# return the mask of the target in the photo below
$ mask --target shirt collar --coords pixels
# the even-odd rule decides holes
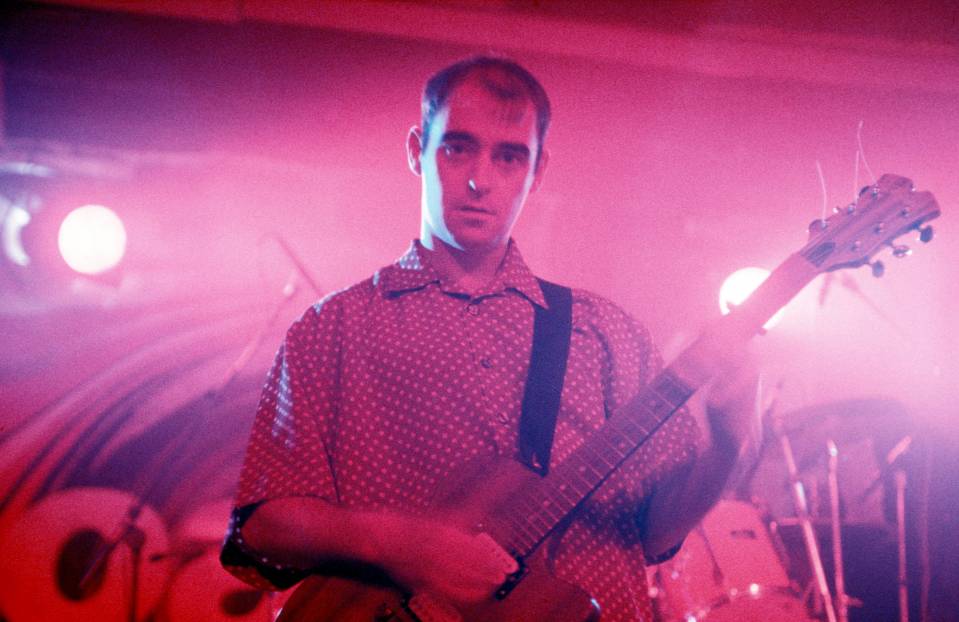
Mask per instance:
[[[377,279],[386,292],[395,293],[419,289],[433,283],[438,284],[444,291],[457,292],[455,285],[446,283],[431,264],[429,251],[422,246],[419,240],[414,240],[407,251],[391,265],[381,269]],[[539,283],[525,262],[515,242],[511,239],[503,262],[489,288],[483,293],[497,293],[510,289],[517,291],[534,303],[544,308],[548,307]]]

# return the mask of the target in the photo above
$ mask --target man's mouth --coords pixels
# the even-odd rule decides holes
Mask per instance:
[[[461,211],[469,213],[484,214],[493,214],[492,210],[485,208],[469,205],[464,205],[460,207]]]

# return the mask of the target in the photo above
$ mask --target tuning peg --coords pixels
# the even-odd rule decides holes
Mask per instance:
[[[912,251],[908,246],[904,245],[890,245],[893,251],[893,255],[898,258],[902,258],[910,255]]]
[[[815,219],[809,224],[808,229],[809,232],[812,233],[824,230],[828,227],[828,222],[824,219]]]
[[[883,276],[885,269],[883,262],[877,260],[870,264],[873,277],[879,278]]]
[[[919,240],[923,243],[928,243],[933,239],[934,233],[933,229],[931,225],[928,225],[919,229]]]

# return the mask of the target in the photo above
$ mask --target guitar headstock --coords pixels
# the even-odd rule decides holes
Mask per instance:
[[[933,195],[929,191],[917,192],[909,178],[888,174],[881,177],[876,184],[863,189],[855,203],[843,208],[837,208],[834,214],[825,220],[815,220],[809,227],[810,240],[799,253],[823,272],[867,264],[874,255],[885,246],[891,246],[895,255],[900,256],[910,253],[907,247],[895,244],[896,239],[913,230],[918,231],[921,242],[928,242],[932,237],[932,228],[923,224],[941,215],[941,211]],[[881,272],[881,264],[874,264],[874,272]]]

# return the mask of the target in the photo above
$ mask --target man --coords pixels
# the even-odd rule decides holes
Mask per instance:
[[[550,157],[543,145],[550,116],[548,97],[533,76],[512,61],[479,56],[447,67],[432,77],[424,89],[422,125],[411,130],[407,145],[410,168],[422,180],[421,235],[404,256],[371,278],[319,302],[294,323],[278,353],[257,412],[223,560],[229,570],[259,586],[289,586],[310,571],[345,573],[372,568],[408,592],[434,594],[456,604],[487,599],[517,566],[481,538],[430,517],[431,492],[470,460],[485,456],[517,457],[518,421],[530,356],[534,308],[548,303],[510,236],[528,196],[540,186]],[[712,445],[697,449],[697,427],[685,411],[676,416],[588,499],[550,542],[549,554],[555,574],[586,589],[601,604],[604,620],[651,620],[643,563],[667,557],[717,497],[746,434],[748,422],[727,409],[711,419]],[[655,374],[660,364],[647,331],[611,302],[584,291],[573,290],[570,350],[550,463],[557,465]]]

